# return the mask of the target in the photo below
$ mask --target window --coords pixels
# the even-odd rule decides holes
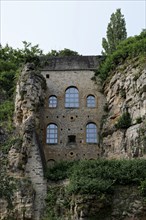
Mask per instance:
[[[58,141],[58,130],[57,125],[53,124],[49,124],[47,127],[47,130],[46,143],[51,144],[56,144]]]
[[[79,107],[79,92],[77,88],[75,87],[70,87],[66,90],[65,95],[65,107],[69,108],[67,107],[75,108]]]
[[[55,96],[50,96],[49,99],[49,106],[50,108],[54,108],[57,107],[57,97]]]
[[[76,143],[76,136],[74,135],[69,135],[68,138],[68,143],[72,144],[75,143]]]
[[[95,97],[93,95],[89,95],[87,98],[87,107],[95,107]]]
[[[90,124],[87,124],[86,129],[86,142],[89,143],[97,143],[97,128],[96,124],[92,123],[88,123]]]

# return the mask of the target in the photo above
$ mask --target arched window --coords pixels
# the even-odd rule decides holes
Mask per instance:
[[[56,144],[58,141],[58,129],[56,124],[49,124],[47,127],[47,128],[46,143],[49,144]]]
[[[49,107],[52,108],[57,107],[57,97],[55,96],[50,96],[49,99]]]
[[[87,98],[87,107],[95,107],[95,97],[93,95],[89,95]]]
[[[77,88],[75,87],[70,87],[66,90],[65,95],[65,107],[69,108],[67,107],[75,108],[79,107],[79,92]]]
[[[92,123],[88,123],[86,126],[86,142],[89,143],[97,143],[97,128],[96,124]]]

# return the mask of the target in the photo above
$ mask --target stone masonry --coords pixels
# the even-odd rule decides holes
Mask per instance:
[[[41,73],[46,79],[47,86],[45,106],[42,123],[44,154],[45,152],[46,161],[50,164],[56,161],[63,160],[90,159],[94,159],[99,157],[101,152],[100,153],[99,143],[100,123],[103,113],[103,107],[105,103],[105,99],[103,95],[100,91],[101,89],[100,84],[96,83],[91,79],[94,75],[94,70],[98,68],[99,62],[102,57],[88,56],[90,57],[80,56],[76,56],[74,57],[54,58],[49,60],[49,64],[43,69]],[[79,92],[79,108],[65,108],[65,92],[67,88],[72,87],[70,86],[76,87]],[[51,123],[57,124],[58,130],[58,140],[57,144],[46,144],[46,132],[47,126]],[[95,123],[97,127],[98,139],[98,144],[86,143],[86,125],[91,122],[91,123]],[[53,95],[57,97],[57,108],[50,108],[48,104],[49,97]],[[94,95],[95,99],[95,107],[87,107],[87,95]],[[68,139],[70,135],[74,135],[76,139],[76,143],[69,143]]]
[[[45,205],[45,199],[47,191],[47,183],[45,179],[44,178],[44,173],[41,158],[38,144],[36,139],[36,135],[37,134],[33,133],[33,143],[28,160],[28,161],[26,165],[26,171],[27,175],[30,179],[31,180],[33,185],[33,189],[35,190],[35,195],[34,206],[33,219],[37,220],[41,219]]]

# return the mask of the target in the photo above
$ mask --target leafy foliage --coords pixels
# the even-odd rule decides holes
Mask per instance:
[[[102,40],[102,45],[104,49],[103,55],[108,55],[114,52],[116,49],[118,45],[121,41],[126,39],[127,38],[126,25],[124,17],[121,13],[121,9],[117,9],[116,12],[111,15],[110,21],[107,28],[107,41],[104,37]]]
[[[61,162],[56,164],[56,165],[52,167],[47,169],[46,174],[46,178],[54,181],[62,180],[68,177],[69,173],[69,168],[71,168],[74,164],[76,162],[61,161]],[[77,161],[76,163],[78,163]]]
[[[54,50],[50,50],[52,51],[45,55],[48,57],[58,57],[71,56],[75,56],[79,55],[78,52],[70,50],[71,49],[63,48],[65,49],[58,51]]]
[[[62,179],[68,178],[71,181],[67,187],[67,192],[70,194],[92,194],[111,193],[114,185],[117,184],[127,185],[128,184],[135,184],[139,185],[142,181],[146,179],[146,175],[145,171],[146,167],[146,160],[142,159],[132,160],[105,160],[100,159],[100,160],[81,161],[75,162],[64,162],[58,163],[53,167],[55,168],[50,168],[47,177],[48,180],[53,180],[55,181],[60,180],[60,172],[62,172]],[[65,164],[64,175],[63,172],[63,163]]]
[[[55,184],[49,184],[47,196],[46,200],[47,206],[46,215],[44,220],[50,219],[55,220],[65,218],[61,218],[71,207],[73,197],[74,198],[88,198],[88,196],[92,195],[100,201],[111,197],[114,191],[115,186],[120,185],[134,185],[139,189],[143,196],[146,196],[146,171],[145,173],[146,165],[146,159],[121,160],[107,160],[101,159],[99,160],[86,160],[70,162],[65,161],[60,163],[56,163],[56,165],[48,170],[48,174],[47,176],[48,180],[52,180],[55,181]],[[67,185],[60,183],[60,173],[62,173],[62,180],[66,178],[69,180]],[[57,180],[59,181],[57,184]]]
[[[119,118],[117,123],[115,125],[116,128],[121,129],[125,129],[129,127],[130,127],[131,123],[131,118],[129,113],[128,112],[124,112],[126,113],[123,113],[121,117]]]
[[[14,108],[14,103],[11,101],[7,101],[7,100],[0,105],[0,122],[4,121],[2,120],[7,120],[12,117]]]
[[[15,149],[18,148],[20,148],[22,144],[22,138],[20,137],[12,136],[11,135],[3,145],[2,145],[1,149],[3,153],[8,153],[11,147],[15,145]]]
[[[5,127],[5,128],[7,131],[11,131],[13,128],[12,123],[12,119],[14,108],[14,104],[12,100],[6,100],[1,103],[3,104],[0,104],[0,126]]]
[[[32,46],[31,43],[27,43],[26,41],[23,42],[24,46],[24,49],[14,49],[11,47],[7,45],[4,47],[0,46],[0,90],[1,93],[5,94],[5,95],[7,99],[13,96],[13,93],[15,89],[15,77],[20,68],[24,63],[29,62],[34,62],[37,66],[38,64],[38,57],[42,55],[42,51],[40,50],[38,45]]]
[[[6,200],[8,203],[8,208],[11,209],[12,207],[13,193],[16,188],[16,185],[14,181],[14,178],[7,175],[5,167],[3,164],[3,161],[0,160],[0,165],[1,169],[0,176],[0,198],[6,199]]]
[[[99,76],[102,81],[105,81],[110,74],[116,67],[118,64],[122,64],[126,59],[132,59],[138,56],[140,61],[144,63],[146,59],[145,53],[146,49],[146,32],[144,29],[139,36],[130,37],[123,41],[119,43],[119,44],[114,52],[106,57],[105,61],[102,62],[98,70],[97,70],[95,75],[99,75]]]
[[[142,180],[139,188],[143,196],[146,197],[146,180],[143,181]]]
[[[59,217],[55,209],[56,203],[58,196],[61,196],[59,195],[63,194],[63,190],[65,189],[61,188],[60,190],[60,187],[50,187],[48,188],[49,194],[48,192],[46,200],[47,206],[46,212],[45,214],[45,218],[44,216],[43,220],[49,220],[47,219],[56,220],[63,220],[60,216]]]

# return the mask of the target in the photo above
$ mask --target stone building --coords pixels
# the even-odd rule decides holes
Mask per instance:
[[[48,63],[45,68],[41,71],[42,75],[46,78],[47,88],[46,94],[45,109],[42,116],[43,144],[45,157],[48,164],[52,164],[55,161],[63,160],[90,159],[98,158],[100,155],[99,140],[100,142],[100,124],[103,113],[103,107],[105,103],[104,95],[100,91],[100,84],[94,82],[92,79],[94,72],[98,67],[99,63],[102,58],[101,56],[74,56],[72,57],[52,58],[48,60]]]

